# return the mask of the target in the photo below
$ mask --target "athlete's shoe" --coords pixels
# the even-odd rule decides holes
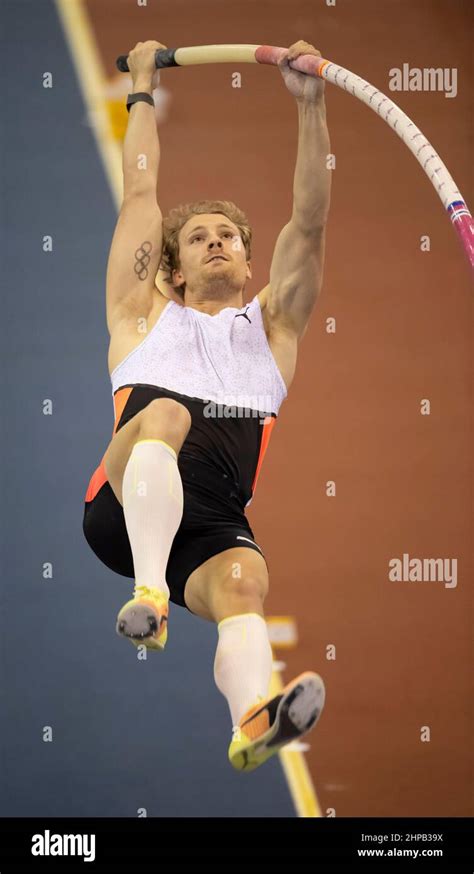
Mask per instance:
[[[304,672],[291,682],[277,695],[257,703],[244,714],[238,726],[234,728],[234,737],[229,748],[229,760],[235,769],[248,772],[253,770],[277,752],[287,743],[303,736],[315,725],[323,708],[325,695],[324,683],[317,673]]]
[[[159,650],[164,650],[167,638],[168,610],[168,599],[164,593],[156,588],[149,588],[145,586],[135,586],[134,597],[121,608],[117,618],[116,630],[119,635],[127,638],[136,646],[145,645],[148,649]]]

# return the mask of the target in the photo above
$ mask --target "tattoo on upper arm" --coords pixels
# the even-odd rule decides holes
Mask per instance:
[[[144,241],[135,253],[135,259],[134,270],[140,280],[145,280],[148,276],[148,267],[151,258],[150,253],[152,249],[152,243],[148,241]]]

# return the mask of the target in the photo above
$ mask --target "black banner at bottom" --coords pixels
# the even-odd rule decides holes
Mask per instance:
[[[444,872],[470,874],[474,871],[472,847],[472,818],[332,818],[318,819],[242,818],[203,819],[139,818],[2,818],[0,822],[0,874],[13,874],[27,872],[100,872],[131,872],[152,871],[160,874],[233,874],[313,872],[396,872]]]

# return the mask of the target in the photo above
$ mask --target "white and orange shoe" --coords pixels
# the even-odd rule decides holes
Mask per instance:
[[[167,639],[168,611],[168,597],[159,589],[135,585],[133,598],[122,607],[117,617],[116,630],[119,635],[127,638],[136,646],[144,645],[150,649],[161,651],[164,649]]]
[[[325,692],[324,683],[318,674],[311,672],[304,672],[292,681],[277,695],[257,703],[246,712],[233,732],[234,736],[229,748],[228,757],[235,770],[250,772],[263,763],[288,743],[306,734],[316,723],[324,706]]]

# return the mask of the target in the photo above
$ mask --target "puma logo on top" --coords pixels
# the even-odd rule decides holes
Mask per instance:
[[[235,318],[241,316],[247,319],[250,324],[251,324],[251,321],[247,314],[247,312],[249,308],[247,305],[245,313],[240,313],[235,316]]]

